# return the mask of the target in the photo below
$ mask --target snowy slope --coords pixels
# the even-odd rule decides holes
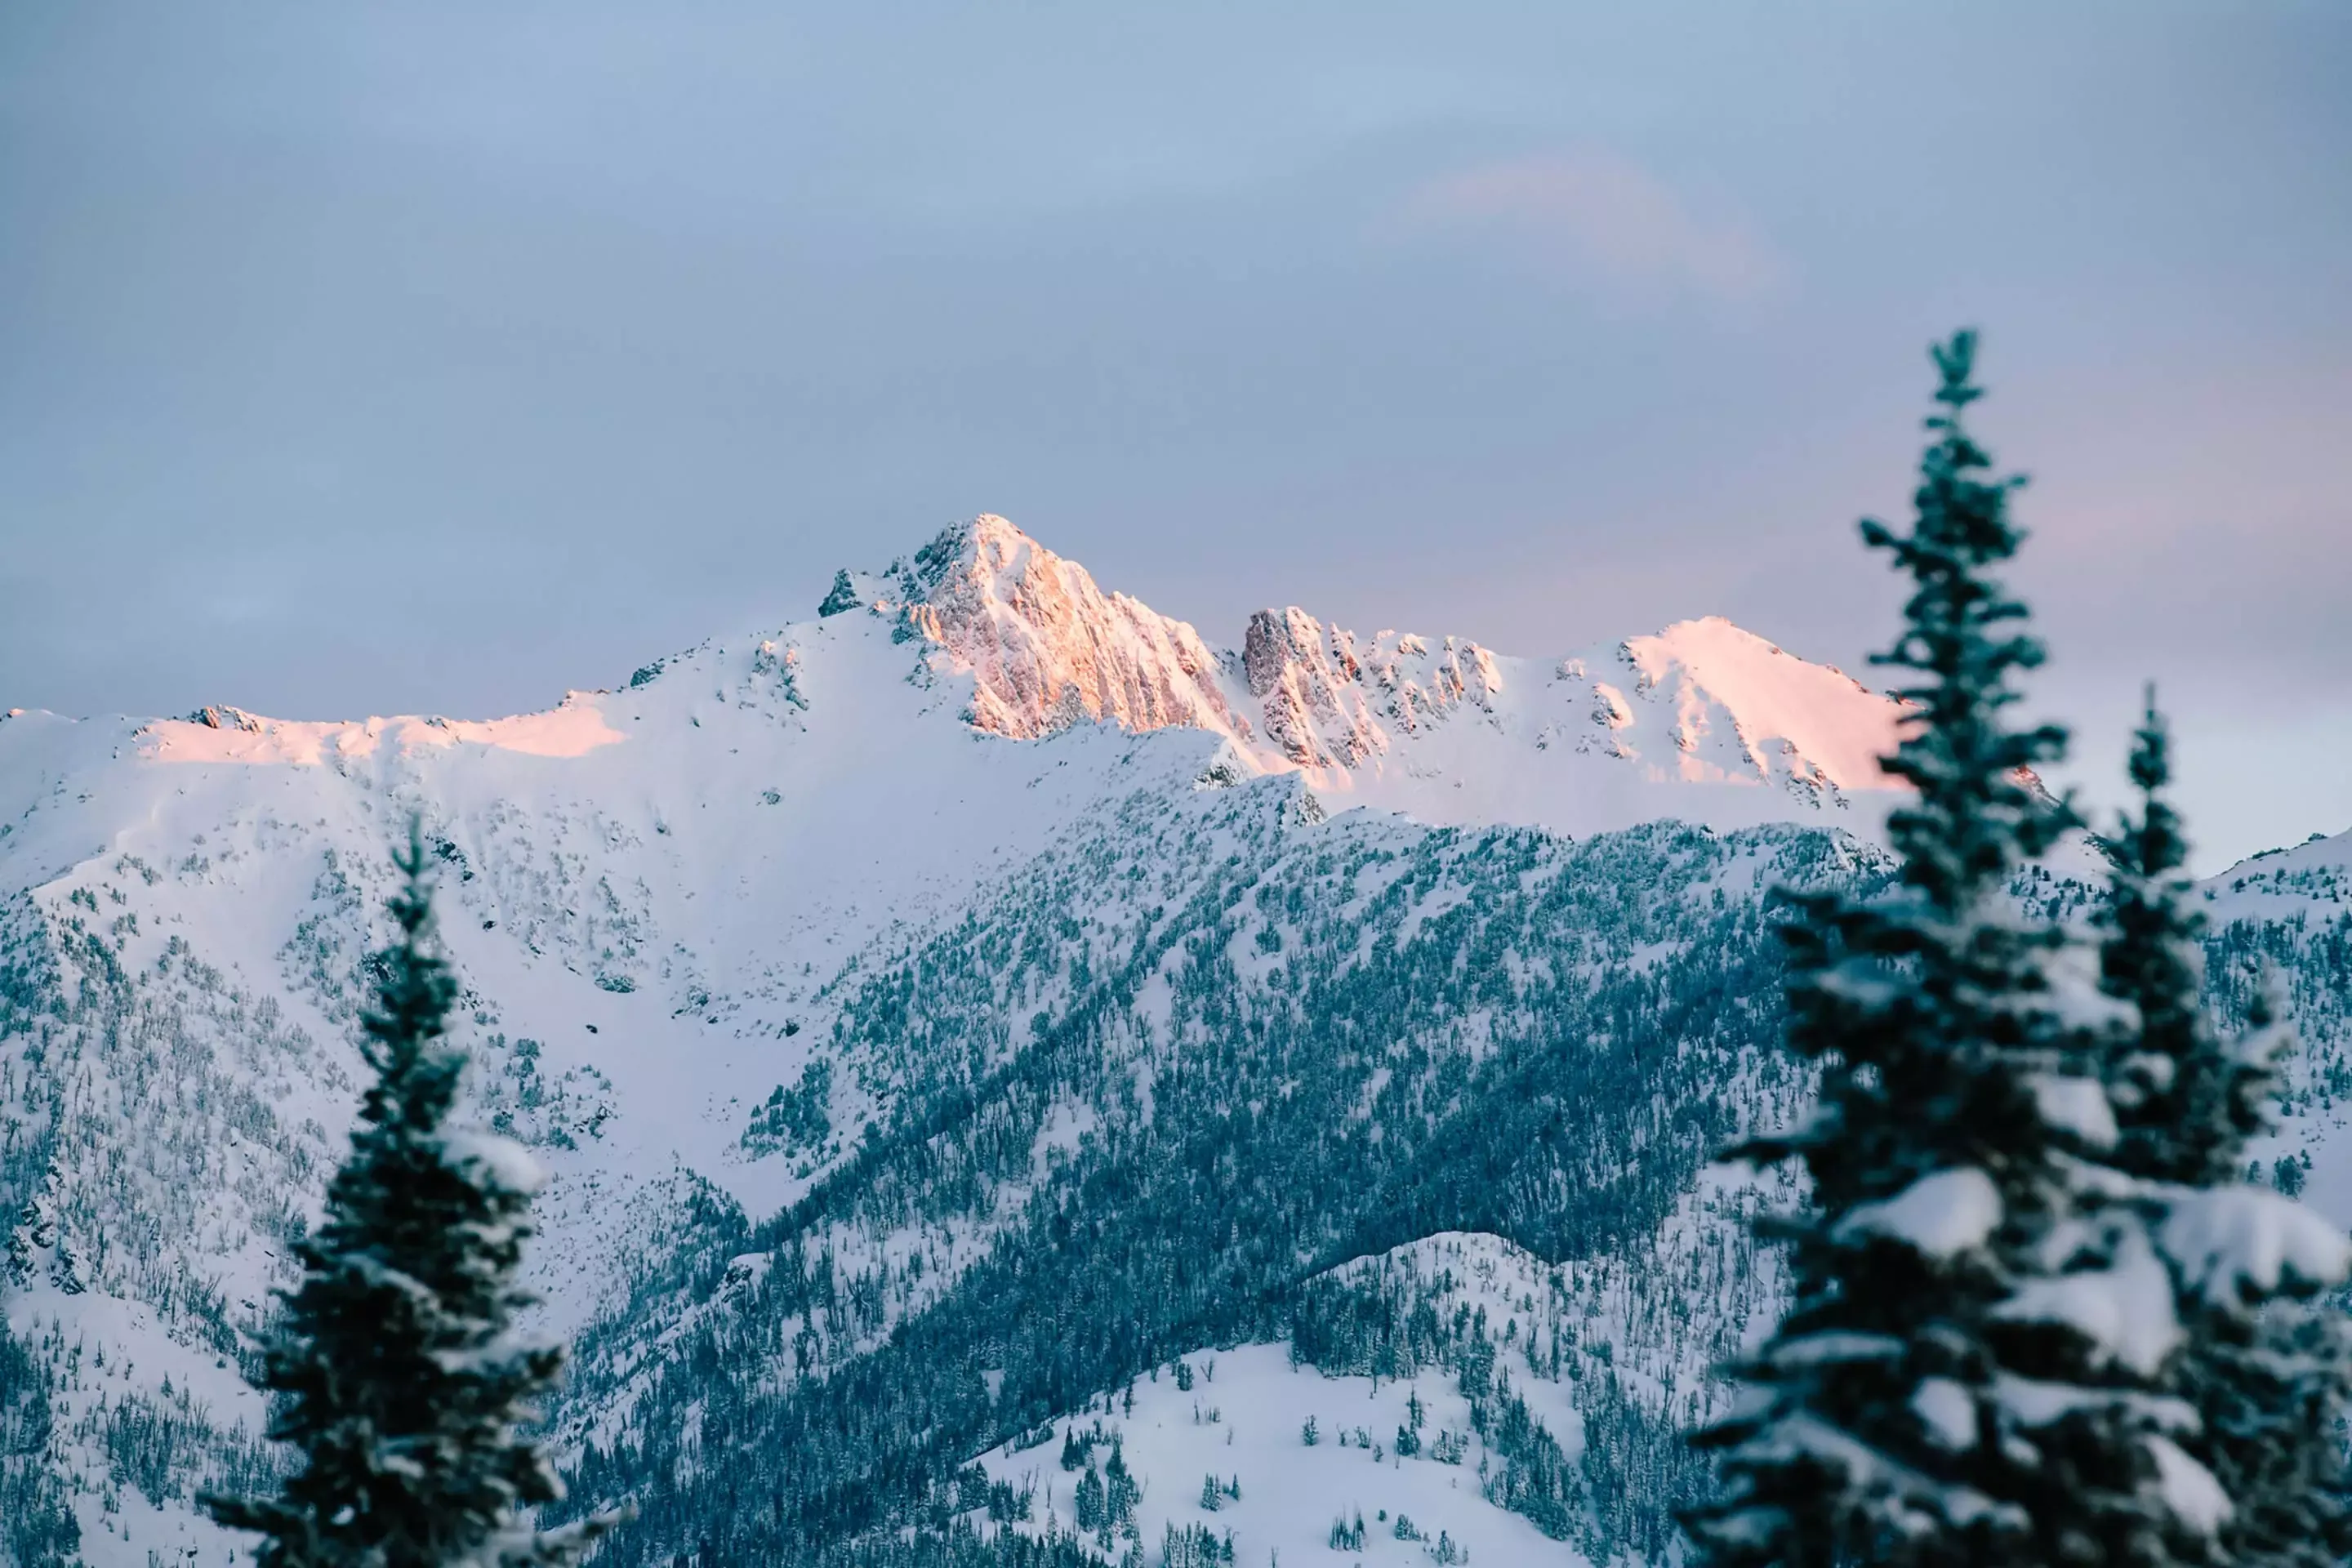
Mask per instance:
[[[2342,914],[2352,896],[2352,831],[2330,837],[2315,834],[2300,846],[2265,850],[2235,864],[2203,882],[2209,918],[2225,921],[2241,918],[2285,919],[2298,914],[2321,921]]]
[[[1233,1542],[1234,1562],[1466,1563],[1580,1563],[1582,1556],[1486,1498],[1479,1488],[1485,1445],[1471,1429],[1469,1402],[1441,1375],[1399,1380],[1326,1373],[1294,1363],[1288,1345],[1259,1344],[1184,1357],[1190,1388],[1180,1388],[1173,1365],[1131,1385],[1133,1407],[1115,1390],[1055,1426],[1046,1442],[1026,1449],[992,1449],[980,1460],[991,1478],[1031,1497],[1031,1517],[1007,1526],[1029,1535],[1073,1530],[1080,1476],[1062,1469],[1057,1459],[1065,1436],[1104,1434],[1092,1459],[1102,1465],[1114,1439],[1142,1489],[1132,1535],[1092,1536],[1110,1548],[1128,1539],[1149,1544],[1155,1557],[1170,1529],[1204,1529]],[[1396,1434],[1410,1423],[1412,1401],[1423,1408],[1422,1451],[1407,1458],[1395,1452]],[[1540,1268],[1504,1242],[1482,1237],[1503,1266],[1535,1280]],[[1330,1558],[1333,1526],[1364,1522],[1363,1546]],[[1576,1418],[1565,1396],[1543,1401],[1553,1423],[1572,1434]],[[1207,1509],[1203,1483],[1213,1477],[1239,1489]],[[1462,1438],[1463,1455],[1431,1453],[1444,1433]],[[1312,1447],[1302,1436],[1310,1419],[1318,1428]]]
[[[2200,884],[2205,914],[2223,934],[2226,963],[2219,979],[2239,1003],[2267,985],[2284,997],[2301,1038],[2278,1131],[2255,1147],[2256,1163],[2271,1171],[2282,1158],[2304,1165],[2309,1203],[2340,1225],[2352,1227],[2352,833],[2343,833],[2252,856]]]
[[[1332,1268],[1308,1288],[1383,1298],[1453,1330],[1439,1357],[1326,1342],[1247,1344],[1186,1356],[1181,1387],[1174,1364],[1087,1399],[1080,1408],[979,1458],[990,1479],[1027,1498],[1027,1514],[1003,1525],[1036,1536],[1074,1529],[1082,1471],[1061,1467],[1064,1442],[1075,1435],[1099,1468],[1113,1443],[1142,1489],[1131,1532],[1093,1535],[1110,1552],[1123,1538],[1158,1546],[1171,1526],[1231,1537],[1235,1561],[1323,1561],[1328,1550],[1356,1563],[1580,1563],[1611,1557],[1600,1542],[1570,1523],[1562,1539],[1503,1505],[1525,1446],[1503,1436],[1502,1403],[1520,1401],[1538,1449],[1548,1448],[1580,1479],[1582,1509],[1624,1507],[1624,1492],[1652,1481],[1633,1455],[1595,1451],[1622,1440],[1587,1413],[1631,1401],[1671,1434],[1713,1407],[1721,1391],[1692,1374],[1755,1338],[1739,1305],[1759,1284],[1720,1272],[1729,1256],[1715,1238],[1726,1220],[1752,1213],[1752,1195],[1714,1184],[1664,1226],[1643,1263],[1668,1276],[1691,1275],[1687,1311],[1666,1322],[1644,1310],[1646,1294],[1621,1263],[1580,1262],[1552,1266],[1495,1235],[1445,1232]],[[1239,1496],[1210,1496],[1210,1480],[1238,1483]]]

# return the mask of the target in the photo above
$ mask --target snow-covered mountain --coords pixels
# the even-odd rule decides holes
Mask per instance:
[[[1887,789],[1876,759],[1890,747],[1900,708],[1829,667],[1811,665],[1716,616],[1537,660],[1501,655],[1466,639],[1385,631],[1365,638],[1293,606],[1255,614],[1235,648],[1212,648],[1192,627],[1097,586],[1083,567],[1056,556],[1000,517],[982,516],[876,577],[851,576],[832,606],[855,603],[920,638],[929,669],[972,682],[961,717],[982,732],[1031,740],[1092,720],[1134,732],[1183,726],[1223,737],[1235,768],[1255,773],[1297,770],[1333,805],[1402,810],[1431,822],[1513,821],[1586,833],[1670,814],[1723,824],[1776,820],[1790,814],[1784,794],[1807,805],[1845,805],[1853,794]]]
[[[11,1220],[5,1317],[56,1413],[43,1453],[97,1565],[218,1548],[189,1498],[266,1469],[259,1409],[236,1368],[340,1151],[356,1098],[355,994],[389,883],[386,847],[414,814],[440,863],[445,940],[462,974],[478,1113],[531,1143],[554,1173],[531,1263],[552,1323],[582,1342],[562,1438],[586,1489],[644,1493],[643,1552],[667,1560],[696,1530],[776,1530],[775,1549],[913,1518],[1035,1531],[1067,1521],[1004,1500],[1041,1454],[1022,1442],[1215,1347],[1258,1443],[1341,1396],[1354,1351],[1301,1344],[1303,1303],[1468,1252],[1545,1311],[1490,1337],[1519,1394],[1458,1383],[1468,1330],[1425,1352],[1456,1381],[1415,1395],[1476,1438],[1464,1467],[1404,1486],[1461,1496],[1423,1541],[1390,1530],[1365,1561],[1471,1542],[1482,1562],[1594,1561],[1654,1546],[1675,1426],[1712,1395],[1704,1372],[1765,1300],[1770,1270],[1737,1237],[1745,1197],[1706,1184],[1704,1151],[1798,1092],[1769,1045],[1771,949],[1758,895],[1777,881],[1872,879],[1897,705],[1717,618],[1519,659],[1453,637],[1345,632],[1296,607],[1256,614],[1226,647],[1095,581],[997,517],[982,517],[873,574],[845,573],[816,616],[675,653],[542,713],[495,720],[281,721],[217,705],[184,719],[0,719],[0,1200]],[[2298,999],[2327,1043],[2306,1079],[2315,1128],[2344,1092],[2326,943],[2343,854],[2313,845],[2215,883],[2216,912],[2315,975]],[[1230,1510],[1202,1510],[1191,1434],[1130,1441],[1151,1528],[1211,1526],[1270,1548],[1325,1533],[1354,1498],[1313,1483],[1343,1450],[1280,1461]],[[809,1458],[767,1515],[709,1522],[768,1465],[779,1444]],[[1609,1349],[1531,1361],[1535,1318]],[[887,1421],[854,1449],[809,1436],[820,1421]],[[1435,1313],[1467,1302],[1432,1283],[1406,1293]],[[1645,1512],[1607,1500],[1638,1471]]]
[[[1236,652],[1095,582],[997,517],[980,517],[827,601],[833,615],[708,643],[645,665],[618,690],[572,691],[552,710],[485,721],[415,716],[341,722],[274,720],[221,704],[183,719],[72,719],[16,710],[0,721],[0,897],[108,934],[126,968],[168,966],[174,939],[319,1035],[340,1032],[337,964],[356,957],[383,880],[383,847],[409,812],[420,813],[450,867],[450,942],[496,1016],[552,1036],[625,1026],[638,1046],[627,1054],[583,1049],[647,1137],[765,1213],[790,1186],[724,1162],[746,1111],[721,1109],[774,1080],[781,1032],[823,1012],[815,995],[846,956],[883,933],[940,919],[1092,810],[1131,795],[1288,778],[1307,814],[1362,807],[1436,826],[1511,822],[1580,835],[1666,816],[1727,827],[1780,819],[1869,824],[1898,709],[1888,700],[1719,620],[1691,621],[1561,658],[1524,661],[1459,640],[1384,632],[1364,640],[1294,609],[1255,616]],[[285,950],[299,930],[336,951],[297,974]]]

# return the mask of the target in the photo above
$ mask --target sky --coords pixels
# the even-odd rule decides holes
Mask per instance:
[[[22,0],[0,8],[0,706],[156,714],[221,701],[282,717],[524,711],[709,637],[806,617],[839,565],[878,567],[961,517],[995,510],[1118,587],[1231,645],[1254,608],[1294,603],[1363,632],[1402,626],[1538,656],[1720,613],[1801,654],[1856,670],[1894,626],[1900,584],[1855,539],[1858,516],[1905,516],[1936,335],[1981,327],[1987,444],[2033,479],[2017,504],[2033,537],[2011,574],[2052,649],[2031,700],[2078,733],[2068,781],[2109,802],[2144,681],[2159,683],[2202,866],[2352,825],[2352,33],[2341,1],[1775,4],[111,4]]]

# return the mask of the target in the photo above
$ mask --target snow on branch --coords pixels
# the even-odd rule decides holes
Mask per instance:
[[[1866,1235],[1882,1236],[1904,1242],[1927,1258],[1941,1261],[1983,1245],[2000,1223],[2004,1205],[1990,1175],[1972,1165],[1937,1172],[1918,1180],[1891,1199],[1855,1205],[1835,1227],[1838,1240]]]
[[[2086,1149],[2103,1151],[2114,1148],[2120,1135],[2105,1086],[2094,1078],[2039,1074],[2031,1080],[2039,1115],[2045,1124],[2072,1135]]]
[[[2094,1346],[2103,1363],[2121,1365],[2142,1376],[2154,1376],[2182,1341],[2183,1331],[2174,1310],[2171,1277],[2136,1225],[2125,1232],[2107,1267],[2027,1279],[1995,1310],[1995,1316],[2007,1321],[2057,1323],[2074,1329]]]
[[[444,1131],[438,1135],[439,1149],[453,1167],[472,1172],[496,1190],[526,1197],[536,1193],[546,1182],[545,1172],[522,1145],[510,1139],[478,1130],[452,1129]]]
[[[2313,1291],[2340,1283],[2352,1267],[2352,1244],[2341,1230],[2305,1206],[2276,1192],[2244,1184],[2184,1192],[2174,1200],[2160,1232],[2160,1245],[2185,1274],[2189,1287],[2214,1304],[2225,1306],[2282,1291]]]

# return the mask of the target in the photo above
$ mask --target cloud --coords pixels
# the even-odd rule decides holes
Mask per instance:
[[[1783,285],[1790,270],[1785,259],[1761,233],[1738,218],[1696,213],[1670,186],[1640,166],[1612,154],[1586,151],[1532,156],[1482,165],[1429,180],[1409,193],[1402,215],[1412,228],[1451,230],[1477,229],[1507,235],[1536,249],[1546,260],[1615,284],[1638,287],[1664,284],[1728,300],[1754,298]]]

